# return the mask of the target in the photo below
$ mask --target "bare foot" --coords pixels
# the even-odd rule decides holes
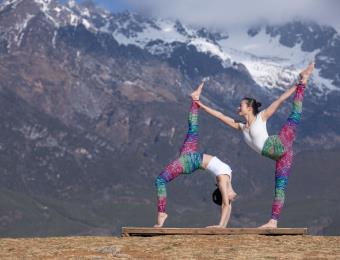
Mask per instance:
[[[165,221],[168,216],[166,213],[160,212],[159,211],[157,218],[157,224],[154,225],[154,227],[159,228],[163,227]]]
[[[205,83],[206,82],[202,81],[194,92],[191,93],[191,96],[194,101],[198,101],[200,97],[203,87]]]
[[[313,62],[312,62],[299,74],[300,78],[300,82],[305,85],[307,84],[308,80],[312,74],[315,67],[315,63]]]
[[[277,220],[271,219],[270,218],[269,222],[268,222],[265,224],[257,228],[277,228]]]
[[[226,228],[224,226],[220,225],[214,225],[210,226],[205,227],[207,228]]]

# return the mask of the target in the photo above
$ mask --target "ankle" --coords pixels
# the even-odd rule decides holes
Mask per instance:
[[[271,224],[277,225],[278,221],[279,220],[274,219],[270,219],[269,222]]]

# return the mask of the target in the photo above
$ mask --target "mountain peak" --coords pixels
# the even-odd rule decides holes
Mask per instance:
[[[56,0],[6,0],[0,2],[0,6],[3,8],[10,5],[15,8],[18,4],[23,3],[27,4],[31,3],[35,3],[37,4],[45,10],[47,10],[51,4],[57,5],[57,4]]]
[[[56,4],[55,0],[34,0],[34,2],[35,2],[42,7],[43,10],[46,11],[50,9],[50,5],[53,3],[54,4]]]

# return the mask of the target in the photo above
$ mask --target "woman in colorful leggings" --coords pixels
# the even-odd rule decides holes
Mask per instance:
[[[289,89],[276,100],[267,108],[260,113],[258,109],[262,104],[251,98],[244,98],[241,102],[239,108],[239,115],[245,118],[246,123],[240,123],[229,117],[222,114],[222,113],[212,109],[198,101],[197,104],[208,113],[219,119],[229,126],[242,131],[246,143],[257,152],[267,157],[276,161],[275,182],[275,197],[272,206],[272,213],[269,222],[259,227],[262,228],[276,228],[279,217],[284,203],[286,186],[288,182],[288,178],[291,170],[293,157],[293,143],[295,139],[297,125],[299,124],[301,118],[303,97],[307,82],[314,69],[314,63],[311,63],[307,68],[300,73],[300,82]],[[268,136],[266,124],[267,120],[274,114],[284,101],[288,99],[295,92],[293,103],[292,111],[287,121],[282,128],[278,135]]]
[[[208,169],[216,178],[217,184],[222,196],[221,215],[219,224],[214,226],[208,226],[211,227],[226,227],[231,213],[231,201],[235,198],[236,194],[231,185],[231,168],[216,157],[198,152],[198,113],[199,107],[194,101],[198,101],[204,84],[203,81],[191,95],[192,99],[192,103],[188,119],[189,128],[184,142],[180,150],[179,158],[169,164],[164,170],[156,179],[155,184],[157,189],[158,203],[158,209],[157,224],[153,227],[162,227],[165,221],[168,216],[166,212],[167,193],[166,192],[166,184],[182,174],[190,174],[199,169]]]

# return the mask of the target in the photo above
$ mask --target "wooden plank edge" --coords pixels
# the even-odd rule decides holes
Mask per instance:
[[[269,235],[308,235],[308,228],[285,228],[269,229],[247,228],[229,228],[225,229],[207,228],[160,228],[138,227],[122,227],[122,236],[142,236],[165,235],[234,235],[250,234]]]

